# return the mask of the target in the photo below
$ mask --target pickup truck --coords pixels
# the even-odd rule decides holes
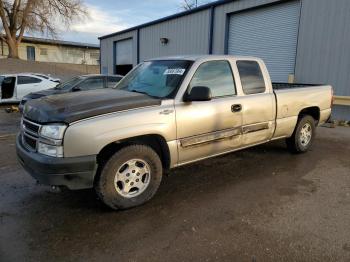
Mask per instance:
[[[83,94],[78,93],[50,96],[30,101],[25,105],[21,125],[21,131],[17,138],[16,147],[19,161],[32,176],[41,183],[53,186],[63,186],[73,189],[94,188],[102,201],[113,209],[126,209],[145,203],[155,194],[161,182],[163,174],[172,168],[279,139],[286,139],[287,147],[294,153],[305,153],[311,146],[315,137],[316,126],[326,122],[331,113],[332,99],[332,86],[272,84],[267,68],[262,60],[253,57],[217,56],[183,56],[149,60],[138,65],[119,82],[114,89],[108,89],[88,91]]]

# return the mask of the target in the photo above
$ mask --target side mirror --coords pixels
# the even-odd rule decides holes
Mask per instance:
[[[203,86],[196,86],[191,89],[190,93],[189,93],[184,96],[184,100],[185,102],[200,101],[210,101],[212,98],[211,90],[207,87]]]
[[[76,86],[72,88],[72,92],[82,91],[81,90],[78,86],[77,86]]]

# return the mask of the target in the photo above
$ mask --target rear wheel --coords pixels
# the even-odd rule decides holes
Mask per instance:
[[[100,175],[95,183],[95,189],[99,197],[105,204],[113,209],[126,209],[140,205],[151,199],[156,192],[160,184],[162,177],[162,165],[158,155],[151,147],[144,145],[131,145],[121,149],[110,158],[103,168]]]
[[[293,153],[303,153],[309,150],[312,144],[315,137],[315,130],[316,132],[315,122],[314,118],[308,115],[304,115],[299,119],[296,127],[291,137],[286,139],[287,146],[289,150]]]

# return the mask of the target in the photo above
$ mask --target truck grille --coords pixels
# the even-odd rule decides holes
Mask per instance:
[[[37,149],[37,143],[39,136],[39,132],[41,125],[28,120],[23,118],[22,121],[21,131],[22,137],[22,142],[25,147],[29,150],[32,151],[36,151]]]

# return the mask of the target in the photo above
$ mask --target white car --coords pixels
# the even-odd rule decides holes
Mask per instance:
[[[40,73],[29,73],[29,74],[43,78],[49,80],[53,82],[61,83],[61,79],[57,78],[54,78],[50,75],[51,74],[47,75]]]
[[[12,74],[0,75],[0,103],[16,103],[21,101],[24,96],[30,93],[52,88],[56,86],[58,83],[42,77],[30,73],[26,74]]]

